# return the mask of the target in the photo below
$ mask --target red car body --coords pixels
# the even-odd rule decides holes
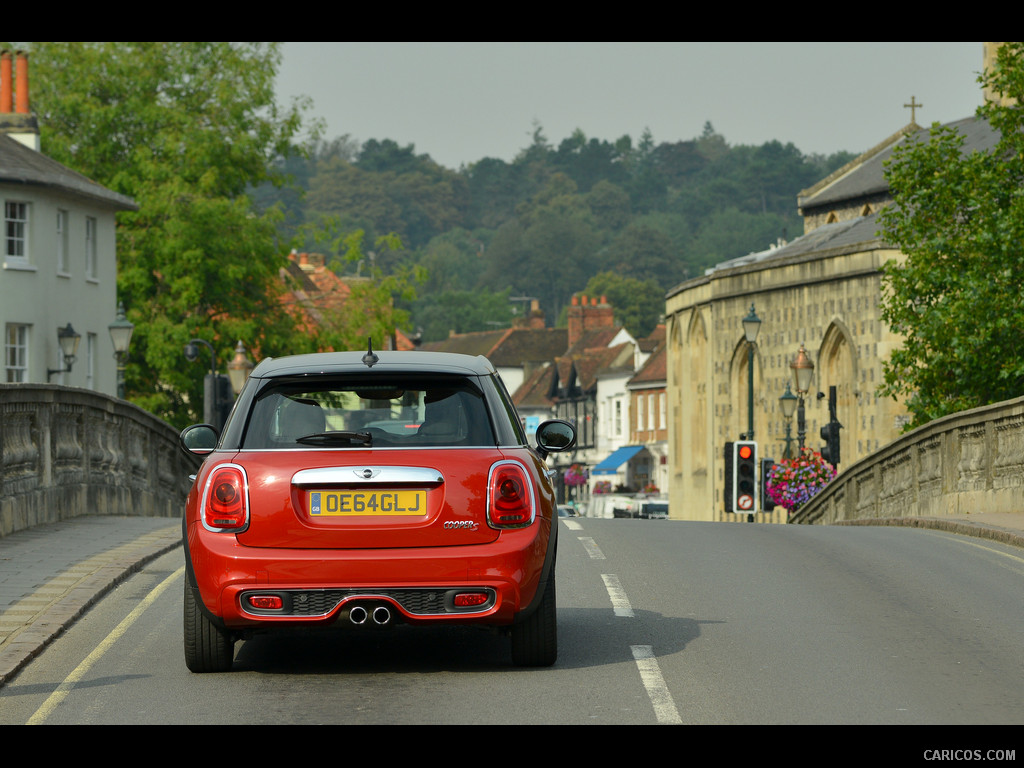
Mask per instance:
[[[567,422],[549,421],[538,430],[538,449],[530,448],[501,379],[485,359],[421,352],[313,354],[264,362],[253,371],[219,439],[212,428],[202,424],[182,431],[183,449],[206,456],[188,497],[184,519],[187,577],[185,591],[185,657],[193,672],[230,669],[235,641],[250,631],[339,622],[354,626],[455,623],[506,626],[512,636],[513,661],[527,665],[548,665],[556,659],[554,578],[557,531],[556,500],[543,456],[573,446],[576,433]]]

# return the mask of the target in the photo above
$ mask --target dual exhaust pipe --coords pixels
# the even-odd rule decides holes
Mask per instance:
[[[364,605],[355,605],[349,611],[349,619],[353,625],[362,625],[366,624],[368,620],[374,625],[383,627],[391,623],[393,619],[393,615],[390,609],[384,605],[378,605],[369,610]]]

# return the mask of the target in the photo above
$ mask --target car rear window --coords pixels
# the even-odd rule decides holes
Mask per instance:
[[[494,446],[495,442],[483,395],[469,380],[458,378],[403,378],[328,379],[311,381],[272,383],[261,391],[255,399],[242,444],[242,449],[337,448]]]

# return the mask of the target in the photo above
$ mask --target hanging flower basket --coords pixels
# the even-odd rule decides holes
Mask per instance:
[[[579,464],[572,464],[564,473],[563,479],[566,485],[573,487],[585,485],[588,480],[588,475],[585,468]]]
[[[612,492],[612,486],[610,481],[604,480],[606,481],[598,481],[595,485],[593,489],[593,494],[606,494]]]
[[[792,515],[824,488],[836,475],[836,469],[821,457],[820,453],[805,447],[796,458],[783,460],[775,464],[769,474],[767,485],[768,496],[778,505],[786,508]]]

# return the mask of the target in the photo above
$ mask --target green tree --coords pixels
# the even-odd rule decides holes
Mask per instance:
[[[273,86],[280,59],[278,44],[205,42],[77,43],[30,43],[33,62],[33,100],[47,154],[112,189],[135,198],[140,210],[118,215],[118,293],[136,327],[128,372],[129,394],[136,403],[179,426],[201,414],[203,366],[186,364],[181,350],[191,337],[212,342],[223,365],[239,338],[258,356],[313,350],[323,342],[298,333],[295,318],[286,308],[279,273],[286,249],[277,239],[278,210],[257,211],[246,192],[265,181],[281,182],[273,163],[297,150],[305,103],[282,108],[275,103]]]
[[[611,304],[616,322],[624,327],[636,338],[643,338],[651,334],[664,315],[665,307],[664,292],[653,279],[640,280],[614,272],[603,272],[591,277],[581,295],[592,297],[604,295]]]
[[[1013,101],[1008,105],[990,102],[977,111],[999,134],[998,144],[989,152],[962,153],[963,138],[956,130],[933,125],[929,141],[909,141],[895,152],[886,172],[894,202],[881,215],[885,239],[901,250],[906,259],[890,261],[885,268],[881,317],[906,340],[884,366],[885,376],[880,392],[905,401],[913,417],[910,428],[944,415],[1024,394],[1024,349],[1019,336],[1024,324],[1024,303],[1019,284],[1024,268],[1024,109],[1024,43],[1003,43],[995,68],[978,81]]]
[[[509,300],[510,288],[502,291],[478,290],[471,291],[449,290],[429,294],[415,302],[413,312],[417,327],[422,329],[423,342],[439,341],[448,337],[450,332],[461,333],[480,331],[490,331],[511,326],[514,318],[511,304]]]

